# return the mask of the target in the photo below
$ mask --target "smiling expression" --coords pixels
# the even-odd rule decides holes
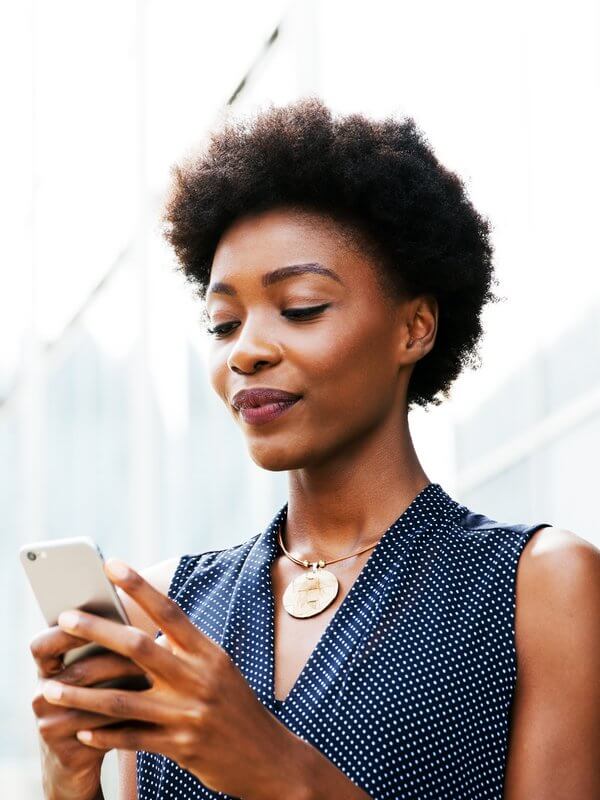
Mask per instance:
[[[242,428],[254,462],[269,470],[289,470],[318,463],[396,417],[400,426],[408,381],[417,355],[404,347],[409,335],[405,322],[414,301],[394,302],[383,291],[374,262],[343,235],[338,225],[326,215],[284,207],[243,216],[227,229],[216,248],[205,301],[211,335],[209,353],[209,375],[212,386]],[[301,400],[265,424],[251,425],[230,402],[236,391],[257,387],[279,389],[301,396]]]

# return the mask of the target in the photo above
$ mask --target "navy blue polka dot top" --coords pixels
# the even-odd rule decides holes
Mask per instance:
[[[277,531],[288,510],[286,502],[263,532],[232,548],[181,556],[168,592],[194,623],[227,651],[261,702],[288,728],[315,747],[375,800],[458,798],[501,800],[508,745],[509,717],[516,679],[516,658],[514,622],[516,565],[527,541],[536,530],[551,523],[531,525],[501,523],[473,512],[450,497],[438,483],[429,483],[382,535],[326,628],[285,701],[274,698],[274,608],[270,568],[279,551]],[[207,788],[194,776],[160,753],[136,752],[138,800],[231,797]]]

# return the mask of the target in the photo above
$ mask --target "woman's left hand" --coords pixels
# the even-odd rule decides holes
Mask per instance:
[[[155,589],[135,571],[113,558],[104,564],[108,577],[135,600],[164,634],[156,640],[136,627],[115,622],[78,610],[63,612],[57,621],[61,628],[84,639],[96,642],[129,658],[141,667],[152,681],[151,688],[141,691],[78,687],[53,680],[45,681],[43,692],[48,702],[98,713],[133,722],[131,726],[80,731],[76,735],[83,744],[102,749],[143,750],[163,754],[194,775],[210,789],[239,797],[258,799],[285,795],[285,786],[303,781],[295,747],[300,740],[271,714],[259,700],[227,653],[194,625],[175,602]],[[126,572],[122,575],[117,571],[120,565]]]

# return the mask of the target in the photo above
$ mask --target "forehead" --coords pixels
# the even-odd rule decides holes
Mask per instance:
[[[369,280],[370,259],[365,250],[361,249],[357,236],[331,217],[318,212],[288,208],[278,208],[248,215],[235,221],[222,236],[216,249],[212,264],[210,286],[222,281],[251,280],[260,281],[263,286],[273,285],[263,279],[265,273],[291,265],[314,265],[314,269],[305,270],[299,269],[295,273],[305,275],[325,275],[328,269],[338,276],[339,283],[350,285],[356,281],[363,283]]]

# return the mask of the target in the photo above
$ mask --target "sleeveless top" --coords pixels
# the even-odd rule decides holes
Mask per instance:
[[[329,623],[284,702],[274,698],[274,607],[270,568],[279,551],[277,528],[287,513],[286,502],[263,532],[232,548],[181,556],[168,593],[203,632],[224,648],[265,707],[299,737],[312,744],[374,800],[454,798],[501,800],[508,747],[509,719],[517,672],[514,622],[516,565],[526,543],[536,530],[551,524],[505,524],[474,512],[452,499],[438,483],[429,483],[382,535]],[[230,798],[226,793],[213,791],[166,756],[137,750],[136,769],[139,800],[175,798]]]

